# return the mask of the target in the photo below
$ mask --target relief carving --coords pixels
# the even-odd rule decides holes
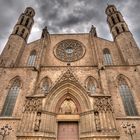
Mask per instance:
[[[37,114],[34,126],[34,131],[39,131],[39,129],[41,121],[41,112],[37,112]]]
[[[69,70],[65,72],[63,76],[60,80],[59,82],[65,81],[70,80],[68,81],[78,82],[76,78],[74,76],[70,71],[71,70]]]
[[[26,100],[25,107],[24,111],[30,112],[34,112],[40,110],[42,105],[42,100],[37,98],[29,98]]]
[[[100,114],[96,111],[95,113],[94,111],[94,117],[96,128],[97,131],[101,131],[101,125],[99,115]]]
[[[112,106],[113,106],[112,102],[111,97],[95,97],[94,110],[97,111],[106,111],[104,112],[109,111],[113,112],[113,110]]]
[[[74,114],[78,112],[77,108],[75,104],[70,98],[71,97],[67,97],[65,101],[64,99],[64,101],[61,105],[60,110],[59,108],[59,113],[66,114]]]

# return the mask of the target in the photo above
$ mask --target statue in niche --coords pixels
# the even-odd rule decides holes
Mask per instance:
[[[12,59],[10,66],[10,67],[14,67],[14,61]]]
[[[73,114],[77,113],[77,109],[75,104],[71,99],[70,97],[67,97],[61,105],[60,110],[59,108],[59,113],[66,114]]]
[[[0,64],[1,66],[5,66],[5,60],[1,59]]]
[[[94,112],[94,117],[96,128],[97,131],[101,131],[101,127],[99,115],[99,112],[95,111],[97,112]]]
[[[39,129],[41,121],[41,112],[37,112],[37,114],[35,122],[34,129],[35,131],[39,131]]]

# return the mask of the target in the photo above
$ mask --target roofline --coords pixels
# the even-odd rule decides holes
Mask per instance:
[[[69,36],[74,35],[89,35],[89,33],[67,33],[69,34],[65,33],[61,34],[62,33],[58,34],[60,33],[57,34],[53,33],[55,34],[50,34],[50,36],[59,35],[71,35]],[[111,42],[112,43],[113,43],[115,42],[101,37],[95,37],[94,35],[95,38],[100,39]],[[28,43],[26,44],[29,45],[33,43],[41,40],[41,38],[38,39]]]

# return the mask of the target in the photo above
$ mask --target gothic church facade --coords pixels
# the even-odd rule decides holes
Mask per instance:
[[[122,127],[122,123],[124,124],[128,123],[132,124],[132,129],[137,129],[132,136],[135,140],[140,140],[140,71],[140,51],[122,15],[114,5],[108,5],[105,12],[107,16],[107,22],[110,28],[110,31],[114,39],[114,41],[105,40],[97,36],[95,27],[92,27],[89,33],[69,34],[49,34],[46,26],[43,30],[41,38],[31,43],[27,43],[30,32],[34,22],[35,11],[30,7],[26,8],[24,12],[20,16],[16,24],[0,57],[0,127],[7,124],[12,127],[13,131],[4,139],[8,140],[79,140],[127,140],[132,137],[124,132],[125,127]]]

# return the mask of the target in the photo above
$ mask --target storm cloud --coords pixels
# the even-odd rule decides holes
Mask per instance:
[[[140,24],[139,26],[140,18],[140,4],[139,0],[109,0],[111,1],[105,0],[20,0],[1,0],[0,3],[0,52],[1,52],[10,34],[20,15],[25,9],[26,7],[30,6],[35,10],[36,14],[34,18],[35,22],[28,42],[30,42],[40,38],[42,30],[46,25],[48,27],[48,31],[52,34],[59,33],[86,33],[90,31],[91,25],[95,26],[97,30],[98,36],[109,40],[113,40],[112,39],[109,28],[106,21],[106,17],[105,10],[107,6],[107,3],[111,4],[115,4],[116,6],[121,12],[136,40],[136,41],[140,47]]]

